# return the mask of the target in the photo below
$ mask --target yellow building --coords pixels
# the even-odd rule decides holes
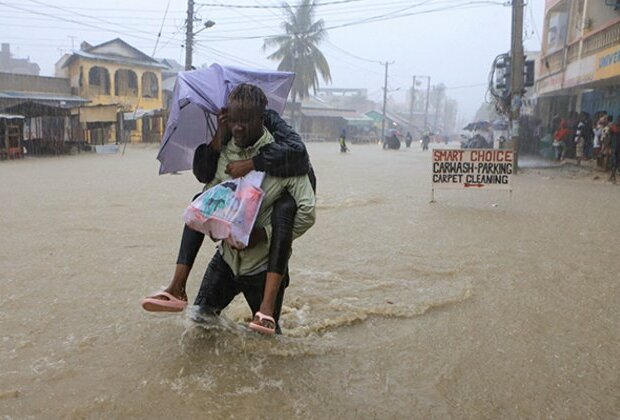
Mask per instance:
[[[56,63],[56,76],[68,78],[73,94],[90,100],[89,105],[79,108],[80,122],[85,130],[85,139],[92,144],[98,144],[130,142],[159,142],[163,131],[162,70],[167,67],[119,38],[94,46],[83,41],[79,51],[64,56]]]
[[[545,0],[545,16],[542,45],[542,53],[537,65],[536,93],[539,97],[538,102],[539,114],[548,122],[556,114],[566,117],[570,111],[584,111],[593,115],[598,111],[606,111],[615,116],[620,114],[620,1],[612,0]]]

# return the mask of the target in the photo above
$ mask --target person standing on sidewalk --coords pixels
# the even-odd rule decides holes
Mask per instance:
[[[572,132],[567,126],[566,120],[562,120],[559,126],[554,135],[553,145],[555,152],[556,161],[560,161],[564,159],[565,155],[566,147],[566,142],[572,138]]]
[[[601,166],[605,171],[608,169],[610,160],[611,152],[611,126],[614,118],[610,115],[605,116],[602,122],[601,139],[601,150],[600,152]]]
[[[610,155],[611,173],[609,179],[609,181],[615,184],[616,182],[616,174],[618,167],[620,164],[620,116],[617,116],[616,123],[610,126]]]

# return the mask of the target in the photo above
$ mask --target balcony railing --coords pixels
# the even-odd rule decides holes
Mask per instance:
[[[580,42],[578,41],[573,43],[567,47],[567,64],[576,61],[580,58],[579,56]]]
[[[609,26],[593,33],[587,35],[579,41],[575,42],[567,47],[567,64],[596,53],[602,50],[620,43],[620,22],[615,22]],[[579,54],[580,48],[581,43],[581,54]]]
[[[620,44],[620,20],[607,27],[587,35],[566,47],[566,65],[610,47]],[[549,65],[549,72],[552,73],[561,69],[565,66],[562,62],[564,50],[560,50],[547,56],[546,59]]]
[[[584,57],[609,47],[611,47],[620,43],[620,21],[613,23],[612,25],[589,36],[583,40],[583,47],[581,56]]]

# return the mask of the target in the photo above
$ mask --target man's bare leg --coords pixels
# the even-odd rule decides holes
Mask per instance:
[[[285,275],[273,272],[268,272],[267,271],[263,297],[259,311],[263,314],[273,317],[275,309],[275,304],[282,280]],[[267,328],[275,329],[276,325],[268,320],[264,320],[260,321],[259,317],[255,316],[253,322],[258,323]]]
[[[282,280],[284,276],[281,274],[273,272],[268,272],[266,275],[266,279],[263,299],[261,303],[260,310],[265,315],[273,316],[277,295],[279,291]]]

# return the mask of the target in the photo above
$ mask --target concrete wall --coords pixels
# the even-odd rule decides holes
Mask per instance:
[[[112,105],[113,106],[107,106],[81,107],[80,109],[79,118],[81,123],[96,122],[116,122],[117,118],[117,111],[116,106]]]
[[[591,19],[592,25],[589,31],[595,31],[604,27],[620,19],[620,11],[614,10],[614,8],[606,5],[604,0],[588,0],[586,17]]]

